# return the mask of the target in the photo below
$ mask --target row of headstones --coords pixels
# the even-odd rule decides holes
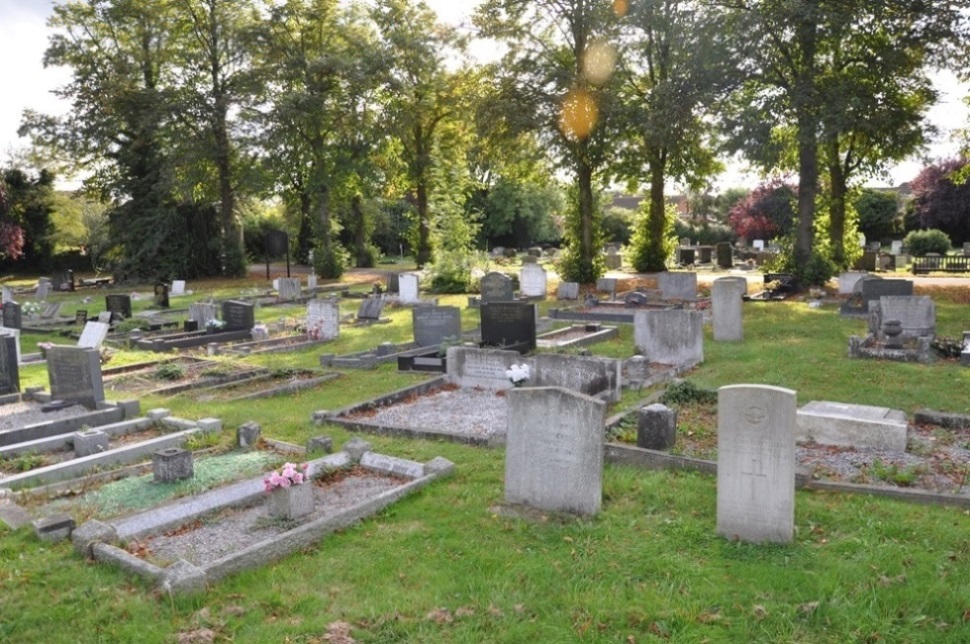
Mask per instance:
[[[752,542],[791,542],[794,532],[796,392],[771,386],[738,385],[720,388],[718,402],[717,534],[733,540]],[[507,392],[509,410],[506,440],[505,501],[549,511],[591,516],[601,510],[606,404],[598,399],[558,387],[513,389]]]

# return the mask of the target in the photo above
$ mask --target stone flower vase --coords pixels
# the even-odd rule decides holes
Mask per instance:
[[[302,517],[312,512],[315,507],[312,481],[301,484],[275,488],[270,494],[269,503],[269,515],[274,518],[293,519]]]

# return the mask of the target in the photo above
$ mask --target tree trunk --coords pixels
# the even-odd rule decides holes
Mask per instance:
[[[329,200],[330,194],[329,187],[325,184],[319,182],[316,191],[317,210],[320,228],[320,239],[321,243],[320,250],[325,255],[330,255],[332,243],[331,224],[331,215],[329,207]]]
[[[430,223],[430,217],[428,205],[428,191],[426,182],[423,178],[418,181],[416,186],[417,198],[418,220],[418,245],[416,255],[416,262],[418,269],[422,268],[432,260],[432,252],[430,234],[431,230]]]
[[[367,227],[363,208],[361,195],[355,194],[352,199],[351,204],[352,220],[353,224],[354,242],[356,253],[356,266],[359,268],[366,268],[371,267],[371,259],[367,251]]]
[[[847,189],[845,173],[841,164],[838,142],[837,138],[832,138],[826,144],[828,151],[828,170],[830,186],[830,196],[829,209],[830,213],[829,232],[829,239],[832,250],[832,259],[838,267],[844,268],[845,257],[844,244],[846,209],[846,199]]]
[[[653,271],[662,271],[666,269],[666,259],[664,249],[664,236],[666,220],[664,193],[666,155],[661,152],[651,152],[650,157],[650,203],[648,219],[648,252],[650,259],[648,270]]]
[[[577,170],[577,174],[580,226],[579,251],[580,265],[580,273],[593,281],[597,276],[594,271],[596,254],[599,249],[593,248],[595,238],[594,229],[594,205],[592,181],[593,168],[588,164],[580,160]]]
[[[817,193],[818,171],[818,130],[819,122],[816,103],[816,74],[817,26],[815,16],[805,15],[798,18],[797,35],[801,57],[801,67],[797,77],[795,99],[797,119],[799,168],[798,220],[794,252],[795,266],[805,267],[812,254],[814,231],[815,198]]]
[[[300,226],[298,231],[297,250],[300,261],[309,261],[309,251],[313,248],[312,229],[312,200],[310,194],[301,186],[299,194],[299,208]]]

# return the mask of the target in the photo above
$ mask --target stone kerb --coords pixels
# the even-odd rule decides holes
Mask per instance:
[[[826,445],[851,446],[861,449],[884,449],[903,452],[906,450],[908,425],[907,417],[903,411],[880,407],[839,403],[826,401],[811,401],[797,411],[797,425],[796,436],[798,441],[812,441]]]
[[[747,291],[747,280],[742,277],[726,277],[714,280],[711,293],[712,303],[713,339],[719,342],[738,342],[743,341],[743,297]]]
[[[718,394],[717,529],[717,534],[729,539],[756,543],[765,542],[788,543],[793,539],[794,529],[796,392],[778,387],[750,385],[735,385],[720,388]]]
[[[543,510],[591,516],[599,512],[602,502],[602,475],[604,452],[605,403],[594,398],[555,387],[513,389],[507,393],[509,407],[505,472],[505,502],[512,504],[522,504]]]
[[[703,314],[699,311],[671,310],[637,311],[634,316],[634,340],[636,348],[651,362],[676,365],[685,364],[697,364],[703,362]]]

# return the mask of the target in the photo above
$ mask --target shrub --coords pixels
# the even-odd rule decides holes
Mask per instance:
[[[666,405],[684,405],[693,403],[702,404],[713,404],[717,402],[717,392],[701,388],[691,381],[687,380],[676,380],[669,385],[664,393],[660,398],[660,402]]]
[[[904,238],[904,243],[908,248],[911,255],[916,256],[924,256],[929,253],[933,253],[946,254],[951,248],[951,242],[949,236],[941,230],[934,229],[913,231]]]
[[[349,258],[348,254],[344,248],[336,243],[330,245],[329,251],[323,249],[318,247],[314,253],[314,270],[317,275],[324,279],[339,279],[345,271]]]

